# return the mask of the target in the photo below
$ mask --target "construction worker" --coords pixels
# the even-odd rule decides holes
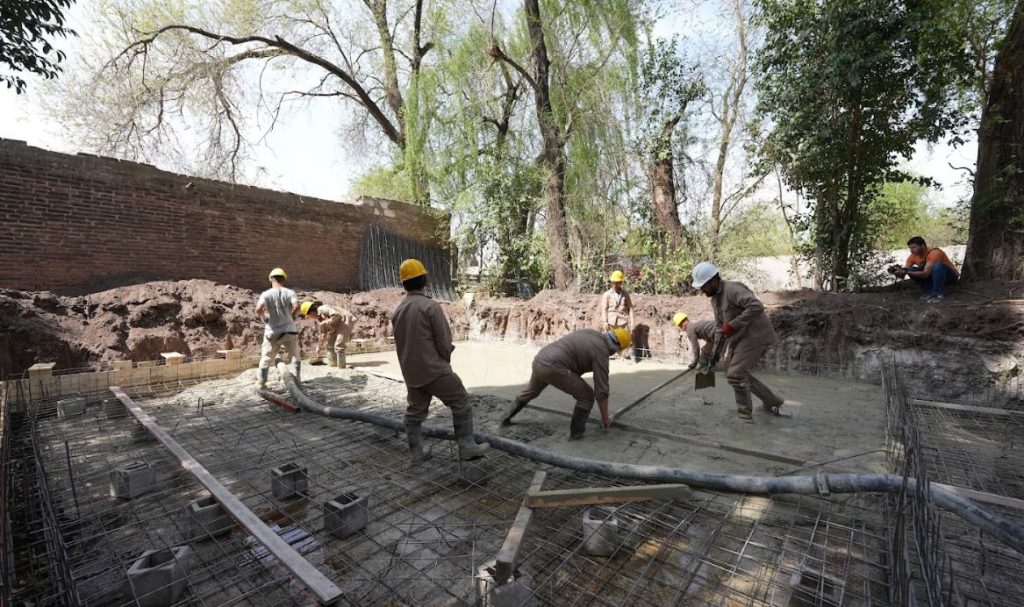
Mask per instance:
[[[474,437],[473,413],[468,400],[468,394],[459,376],[453,372],[450,362],[454,348],[449,323],[439,304],[426,295],[424,290],[428,283],[427,270],[419,260],[407,259],[399,266],[399,278],[407,294],[393,313],[392,321],[399,362],[407,388],[407,407],[405,422],[412,463],[423,462],[431,456],[422,449],[422,422],[426,419],[432,397],[436,397],[452,410],[453,424],[461,460],[468,460],[483,456],[489,445],[476,443]]]
[[[947,285],[958,283],[960,274],[956,266],[943,250],[936,248],[929,248],[923,238],[919,236],[915,236],[907,241],[910,252],[904,267],[893,266],[890,271],[898,278],[908,277],[920,286],[921,294],[921,299],[929,303],[940,303],[944,298],[944,292]]]
[[[319,335],[315,358],[319,359],[326,346],[326,353],[324,361],[330,367],[346,368],[346,345],[351,339],[356,320],[356,317],[347,310],[329,306],[317,301],[306,301],[301,304],[300,311],[303,317],[310,319],[317,324]]]
[[[734,281],[722,281],[717,268],[709,262],[701,262],[694,267],[692,284],[711,299],[718,331],[729,340],[730,352],[725,361],[726,378],[734,390],[739,420],[753,423],[751,392],[760,399],[764,410],[776,414],[784,401],[749,372],[769,347],[779,340],[764,310],[764,306],[744,284]]]
[[[266,389],[271,361],[275,358],[280,350],[284,350],[283,360],[287,365],[290,361],[293,365],[293,372],[296,382],[300,382],[301,361],[297,327],[294,319],[299,307],[299,301],[295,292],[284,286],[288,276],[282,268],[274,268],[269,274],[270,288],[261,293],[256,308],[257,316],[265,322],[264,337],[262,344],[259,368],[259,390]]]
[[[673,324],[686,334],[689,341],[692,359],[687,368],[692,369],[698,367],[704,368],[707,364],[717,342],[721,337],[717,324],[714,320],[710,319],[695,322],[691,322],[688,316],[685,312],[680,311],[675,314],[672,320]],[[699,345],[700,340],[704,340],[704,346]]]
[[[619,327],[607,332],[600,332],[588,329],[578,330],[564,336],[542,348],[533,360],[531,377],[528,384],[515,398],[500,424],[504,426],[510,425],[514,416],[531,401],[539,396],[548,385],[552,385],[576,399],[570,426],[570,440],[583,438],[586,422],[597,399],[603,427],[608,428],[610,424],[608,413],[609,383],[609,356],[631,347],[631,335],[625,328]],[[581,376],[588,371],[593,373],[593,389]]]
[[[616,270],[609,276],[610,288],[603,293],[599,301],[598,312],[598,330],[603,331],[610,331],[616,328],[624,328],[628,331],[634,327],[633,306],[630,294],[623,287],[624,275],[622,271]]]

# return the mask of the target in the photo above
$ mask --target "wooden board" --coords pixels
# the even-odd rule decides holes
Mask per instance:
[[[660,484],[617,487],[591,488],[543,491],[531,491],[527,495],[523,503],[531,508],[546,508],[569,507],[586,505],[611,504],[659,499],[689,498],[693,495],[690,487],[684,484]]]
[[[495,582],[499,585],[503,585],[512,577],[523,538],[532,519],[532,509],[526,505],[524,499],[524,504],[520,507],[513,525],[509,531],[502,546],[497,555],[494,578]],[[546,471],[537,471],[534,476],[527,495],[540,491],[546,476]]]

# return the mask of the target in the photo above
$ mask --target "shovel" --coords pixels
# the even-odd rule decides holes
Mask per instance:
[[[714,368],[719,359],[721,351],[726,340],[723,336],[715,346],[714,350],[708,361],[708,363],[704,369],[696,374],[695,379],[695,390],[698,390],[710,387],[714,387],[716,384]]]

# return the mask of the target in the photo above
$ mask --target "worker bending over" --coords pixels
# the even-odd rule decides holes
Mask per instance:
[[[293,374],[296,382],[300,382],[301,361],[297,327],[294,319],[299,306],[298,297],[294,291],[284,286],[288,274],[281,268],[274,268],[269,274],[270,288],[261,293],[256,308],[257,316],[265,322],[264,337],[262,344],[259,366],[259,380],[258,389],[265,389],[269,374],[269,368],[272,360],[280,350],[284,350],[283,363],[293,362]]]
[[[729,338],[730,351],[725,361],[726,378],[734,390],[739,420],[753,422],[751,392],[760,399],[764,410],[776,414],[784,401],[749,372],[769,347],[778,341],[776,334],[764,310],[764,306],[744,284],[734,281],[723,281],[716,267],[708,262],[701,262],[693,269],[693,286],[700,289],[706,296],[711,297],[716,322],[722,335]]]
[[[407,407],[405,422],[412,463],[417,463],[429,459],[430,455],[422,450],[422,422],[427,418],[431,397],[436,397],[452,410],[454,428],[461,460],[468,460],[483,456],[489,445],[475,443],[472,409],[468,401],[468,394],[459,376],[453,372],[450,362],[454,347],[449,323],[439,304],[426,295],[424,290],[428,284],[427,270],[419,260],[409,259],[400,264],[399,278],[407,294],[391,315],[399,363],[407,388]]]
[[[673,324],[686,334],[689,341],[692,359],[687,368],[692,369],[698,367],[705,368],[708,363],[715,346],[722,337],[716,322],[710,319],[691,322],[686,312],[677,312],[673,318]],[[704,342],[703,346],[700,345],[700,340]]]
[[[552,385],[575,398],[576,402],[570,425],[570,439],[580,439],[584,435],[586,423],[596,398],[598,403],[602,424],[606,429],[610,424],[608,413],[609,383],[609,357],[631,346],[631,335],[626,329],[620,327],[608,332],[600,332],[588,329],[578,330],[568,334],[542,348],[533,360],[531,377],[527,386],[516,396],[501,423],[504,427],[510,425],[513,417],[531,401],[539,396],[548,385]],[[581,376],[588,371],[593,373],[593,389]]]
[[[326,347],[325,362],[330,367],[346,368],[346,345],[351,339],[356,320],[356,317],[347,310],[330,306],[318,301],[306,301],[301,304],[300,309],[302,316],[317,323],[319,335],[315,358],[320,358]]]

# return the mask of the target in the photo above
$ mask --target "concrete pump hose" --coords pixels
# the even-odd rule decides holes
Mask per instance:
[[[505,452],[549,465],[584,472],[645,481],[682,483],[697,487],[732,492],[770,495],[775,494],[884,493],[898,493],[906,485],[906,492],[913,493],[916,487],[915,479],[889,474],[864,473],[820,474],[816,476],[761,476],[718,474],[654,466],[607,462],[559,454],[507,438],[477,432],[475,438]],[[954,513],[1015,549],[1024,556],[1024,529],[972,501],[942,487],[930,485],[931,496],[938,506]],[[406,431],[403,421],[368,412],[327,406],[310,399],[296,384],[292,375],[283,363],[278,363],[278,370],[290,394],[303,409],[331,417],[369,423],[399,432]],[[455,441],[454,431],[448,429],[423,425],[422,434],[428,437]]]

